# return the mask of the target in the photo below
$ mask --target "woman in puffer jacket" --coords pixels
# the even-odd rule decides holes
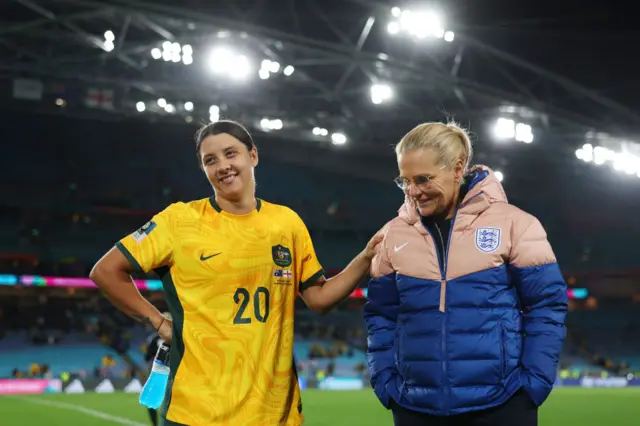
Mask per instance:
[[[479,166],[468,169],[473,150],[467,133],[455,124],[427,123],[418,126],[404,136],[396,148],[399,171],[396,183],[407,197],[397,217],[386,224],[380,254],[373,260],[365,316],[368,333],[368,361],[372,387],[383,405],[391,409],[396,426],[462,425],[537,426],[537,410],[551,392],[565,335],[564,321],[568,302],[566,285],[542,226],[536,218],[509,203],[501,184],[489,167]]]

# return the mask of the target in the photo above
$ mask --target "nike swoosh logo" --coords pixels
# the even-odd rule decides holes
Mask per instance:
[[[218,253],[208,256],[205,257],[203,254],[201,254],[200,259],[201,261],[205,261],[214,257],[221,254],[222,253]]]
[[[409,244],[409,242],[405,242],[405,243],[399,246],[395,246],[394,248],[394,252],[398,252],[402,249],[408,244]]]

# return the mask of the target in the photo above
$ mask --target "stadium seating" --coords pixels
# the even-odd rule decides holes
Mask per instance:
[[[586,341],[591,352],[628,364],[632,371],[640,371],[640,331],[640,318],[637,307],[629,303],[613,303],[611,304],[602,304],[595,310],[580,311],[570,312],[567,318],[567,324],[575,333],[579,333]]]
[[[102,358],[109,354],[117,360],[119,355],[113,350],[105,347],[95,338],[88,341],[72,334],[68,336],[60,343],[53,345],[33,345],[27,343],[26,332],[22,332],[9,335],[0,341],[0,377],[10,377],[14,368],[24,371],[28,370],[30,365],[34,363],[42,365],[48,365],[51,373],[56,377],[65,372],[78,372],[83,370],[89,375],[93,374],[94,369],[100,366]],[[127,365],[120,362],[110,371],[114,377],[123,375],[127,369]]]

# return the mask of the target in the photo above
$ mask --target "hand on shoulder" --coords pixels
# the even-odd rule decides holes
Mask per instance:
[[[362,255],[367,261],[371,261],[379,252],[381,248],[380,244],[385,236],[380,232],[379,232],[370,239],[362,253]]]

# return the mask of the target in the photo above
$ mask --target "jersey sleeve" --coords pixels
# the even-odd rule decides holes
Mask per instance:
[[[311,286],[321,277],[326,274],[320,263],[316,255],[315,251],[308,229],[300,217],[297,217],[297,224],[294,236],[294,254],[296,274],[298,281],[298,290],[302,291]]]
[[[168,266],[172,263],[173,255],[173,226],[175,211],[174,204],[156,215],[148,222],[139,229],[116,243],[116,247],[120,250],[133,266],[137,272],[147,273],[156,268],[163,266]]]

